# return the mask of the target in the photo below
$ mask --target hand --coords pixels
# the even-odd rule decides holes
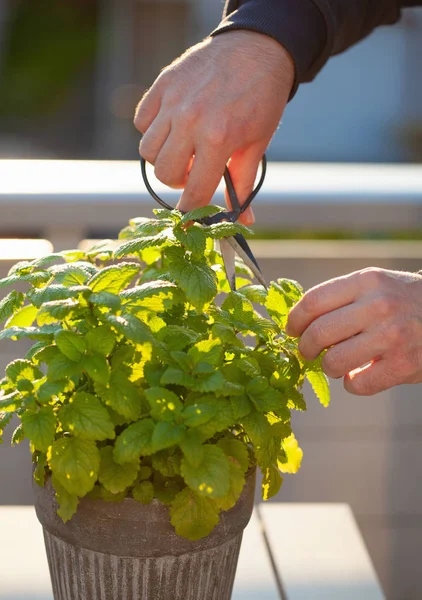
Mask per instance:
[[[324,349],[328,349],[322,360],[323,369],[328,376],[335,378],[344,377],[344,386],[347,391],[359,395],[371,395],[400,384],[422,382],[422,276],[412,273],[393,271],[376,268],[368,268],[323,283],[309,290],[290,311],[286,332],[291,336],[300,337],[299,346],[301,354],[307,359],[315,359]]]
[[[222,177],[226,164],[228,164],[239,201],[244,202],[252,190],[260,161],[280,120],[293,83],[294,67],[292,58],[278,42],[262,34],[244,30],[227,32],[205,40],[193,47],[163,71],[138,105],[134,121],[136,128],[144,134],[140,146],[140,155],[154,165],[157,178],[169,186],[185,188],[178,205],[178,209],[186,211],[209,203]],[[248,225],[254,221],[252,210],[247,209],[243,216],[243,222]]]

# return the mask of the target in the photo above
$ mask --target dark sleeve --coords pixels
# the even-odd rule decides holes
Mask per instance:
[[[275,39],[287,49],[295,61],[296,84],[312,80],[331,56],[343,51],[366,36],[378,25],[391,24],[397,21],[400,15],[400,9],[403,3],[397,0],[227,0],[223,20],[211,36],[230,30],[245,29],[265,34]]]

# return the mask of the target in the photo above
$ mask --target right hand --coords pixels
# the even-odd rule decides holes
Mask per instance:
[[[134,121],[136,127],[143,135],[139,150],[142,157],[154,165],[157,178],[171,187],[184,189],[177,208],[184,211],[209,204],[227,164],[241,205],[251,193],[260,161],[279,123],[290,93],[294,77],[294,65],[290,54],[276,41],[266,35],[244,30],[224,32],[193,47],[163,71],[138,105]],[[242,223],[251,224],[255,220],[249,208],[242,216]]]

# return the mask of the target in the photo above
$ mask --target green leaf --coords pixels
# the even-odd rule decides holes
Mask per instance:
[[[183,412],[184,422],[186,426],[193,427],[197,427],[203,425],[209,421],[215,416],[216,412],[215,406],[211,406],[207,404],[194,404],[185,408]]]
[[[262,499],[267,500],[276,495],[279,491],[283,482],[283,478],[277,468],[272,465],[263,471],[262,488]]]
[[[197,221],[205,217],[211,216],[220,212],[223,210],[222,208],[214,205],[208,205],[206,206],[200,207],[187,212],[183,215],[180,221],[181,225],[189,222],[190,221]]]
[[[237,503],[245,484],[245,475],[239,464],[233,457],[229,456],[228,459],[230,472],[229,487],[229,491],[223,497],[214,499],[214,502],[219,509],[224,510],[229,510]]]
[[[111,407],[115,411],[130,421],[138,419],[141,413],[142,399],[142,391],[133,383],[127,377],[124,372],[112,370],[110,377],[109,385],[96,384],[95,389],[97,393],[107,406]]]
[[[216,275],[209,265],[202,262],[193,262],[185,261],[171,261],[169,267],[169,273],[171,278],[175,280],[185,293],[189,303],[196,307],[201,308],[213,299],[217,293]]]
[[[222,221],[222,222],[210,225],[204,228],[206,235],[215,239],[219,239],[228,237],[233,236],[239,233],[245,237],[253,235],[253,232],[248,228],[238,223],[234,223],[229,221]]]
[[[157,453],[153,454],[151,459],[152,463],[152,468],[160,473],[166,477],[173,477],[180,474],[180,456],[177,454],[172,454],[171,451],[165,450]]]
[[[37,398],[39,402],[44,403],[49,403],[52,399],[65,391],[69,386],[69,381],[65,380],[58,380],[60,381],[52,382],[48,381],[42,384],[39,388],[37,392]]]
[[[145,456],[153,454],[152,443],[152,436],[155,425],[153,419],[143,419],[128,426],[116,439],[114,450],[114,459],[120,464],[128,462],[132,462],[140,458],[141,455]]]
[[[50,269],[54,274],[55,279],[58,283],[67,287],[83,285],[98,271],[92,264],[84,262],[77,262],[75,263],[69,263],[56,266]]]
[[[283,450],[280,437],[276,436],[269,436],[258,446],[256,445],[254,449],[256,461],[258,465],[261,469],[263,471],[269,467],[273,464],[277,464],[278,457]]]
[[[120,309],[121,303],[120,297],[116,294],[111,293],[109,292],[104,291],[100,292],[91,294],[88,298],[89,302],[94,305],[103,306],[112,310],[113,313]]]
[[[55,493],[56,500],[59,506],[57,513],[64,523],[68,522],[76,512],[79,500],[76,494],[70,494],[61,484],[57,478],[53,476],[52,479],[52,483]]]
[[[177,287],[174,283],[162,280],[153,280],[123,291],[121,292],[120,297],[125,305],[129,304],[132,306],[144,306],[146,301],[157,296],[161,298],[165,297],[176,296],[175,300],[179,302],[182,300],[177,292],[179,291]],[[162,299],[158,304],[157,308],[160,310],[171,307],[173,303],[167,301],[167,305],[164,305],[164,301]],[[146,304],[149,308],[154,309],[154,305],[150,305]]]
[[[30,411],[26,411],[21,418],[23,429],[25,437],[29,438],[35,449],[42,451],[47,451],[50,445],[53,443],[56,430],[56,418],[51,406],[40,407],[36,412]]]
[[[171,358],[175,361],[180,368],[186,372],[192,371],[194,366],[193,361],[186,352],[180,351],[171,351],[170,354]]]
[[[0,340],[5,339],[19,339],[26,338],[44,341],[48,341],[52,340],[55,332],[62,328],[60,326],[54,325],[44,325],[41,327],[16,327],[16,326],[5,329],[0,332]]]
[[[47,457],[45,453],[37,453],[34,458],[35,466],[36,464],[33,475],[34,480],[40,487],[44,487],[45,483],[46,472],[47,462]]]
[[[8,272],[8,276],[14,275],[18,274],[18,275],[31,272],[33,268],[32,265],[32,261],[23,260],[16,263],[10,268]]]
[[[80,304],[76,299],[69,298],[69,299],[47,302],[38,310],[37,319],[37,323],[40,325],[62,321],[75,315],[78,309],[82,309]]]
[[[138,473],[137,480],[140,481],[146,480],[150,478],[152,474],[152,470],[151,467],[145,466],[141,466]]]
[[[154,489],[153,484],[149,481],[143,481],[133,487],[132,491],[132,495],[135,500],[143,504],[149,504],[153,500],[154,494]]]
[[[209,392],[223,392],[226,382],[223,375],[220,371],[215,371],[214,373],[201,377],[197,382],[194,389],[197,391],[208,393]]]
[[[50,273],[43,271],[38,271],[40,272],[21,274],[15,274],[2,279],[0,279],[0,289],[8,286],[18,282],[25,282],[30,283],[35,286],[40,285],[49,281],[51,277]]]
[[[222,431],[235,424],[233,417],[233,414],[230,402],[226,399],[217,398],[211,395],[206,395],[201,398],[201,403],[207,404],[215,409],[215,416],[211,418],[208,422],[200,426],[199,425],[199,430],[206,438],[210,438],[216,433]]]
[[[203,456],[201,463],[197,467],[193,467],[185,458],[182,459],[181,466],[181,473],[188,486],[198,494],[212,498],[220,498],[228,494],[230,487],[230,468],[228,459],[222,449],[213,445],[205,445]]]
[[[176,424],[172,422],[163,421],[156,424],[152,436],[152,448],[154,453],[180,443],[186,432],[186,428],[180,424]]]
[[[286,408],[287,400],[281,392],[271,387],[264,388],[262,392],[256,392],[252,393],[249,391],[247,386],[248,397],[250,398],[258,411],[264,413],[274,411],[282,416],[287,420],[290,416],[290,411]],[[265,378],[257,377],[259,378],[253,378],[256,380],[263,379]]]
[[[108,356],[112,351],[114,347],[116,340],[116,335],[105,325],[103,325],[89,330],[85,337],[85,341],[88,347],[92,352],[96,352],[104,356]]]
[[[152,236],[160,232],[169,227],[173,227],[173,221],[169,219],[153,219],[142,217],[138,217],[130,220],[129,226],[119,233],[119,239],[130,239],[147,236]]]
[[[172,503],[170,511],[171,522],[178,535],[193,541],[203,538],[210,534],[219,521],[219,512],[212,500],[194,493],[191,489],[186,488],[179,492],[176,496]]]
[[[47,302],[62,300],[69,298],[74,298],[90,289],[85,286],[74,286],[68,287],[61,285],[49,285],[47,287],[32,289],[27,292],[27,296],[31,303],[38,308],[39,308]]]
[[[307,406],[303,394],[294,388],[290,388],[285,392],[288,399],[288,409],[294,409],[299,411],[303,411],[307,410]]]
[[[93,488],[98,476],[100,461],[100,453],[94,441],[73,437],[68,437],[57,439],[49,449],[47,456],[49,466],[53,474],[68,493],[82,497],[86,495]]]
[[[166,421],[173,421],[177,415],[181,413],[183,406],[178,396],[169,390],[159,387],[151,387],[145,391],[145,395],[151,407],[151,415],[155,420]]]
[[[171,505],[174,500],[176,496],[181,490],[182,486],[180,482],[172,478],[166,478],[156,471],[153,476],[154,494],[155,498],[162,503],[167,505]]]
[[[220,364],[222,355],[222,350],[221,342],[217,339],[206,339],[198,342],[193,346],[189,349],[188,354],[196,365],[199,361],[203,361],[214,366]]]
[[[185,229],[177,229],[175,232],[176,237],[187,250],[191,252],[195,256],[201,257],[204,255],[206,247],[206,237],[205,233],[203,229],[200,225],[192,225]]]
[[[207,438],[196,429],[188,429],[183,439],[180,443],[181,448],[184,456],[187,461],[194,467],[198,467],[201,463],[203,459],[204,453],[204,447],[203,442]]]
[[[92,353],[92,354],[85,356],[83,362],[83,367],[87,374],[91,377],[93,381],[104,385],[108,384],[110,377],[110,367],[107,361],[106,357],[101,354],[96,354]]]
[[[15,430],[12,435],[11,441],[11,445],[14,446],[20,444],[23,440],[25,436],[24,435],[22,423],[15,429]]]
[[[266,442],[271,436],[271,427],[268,421],[262,413],[255,411],[242,418],[242,424],[248,436],[254,445],[258,447],[266,443]]]
[[[246,297],[249,301],[254,303],[261,304],[265,304],[267,297],[268,291],[264,286],[260,285],[254,285],[250,285],[244,286],[240,289],[239,288],[239,293]]]
[[[19,408],[22,403],[22,397],[17,390],[8,394],[0,395],[0,410],[3,413],[13,413]]]
[[[123,314],[119,316],[108,315],[107,320],[117,331],[119,334],[123,335],[126,339],[135,343],[136,344],[141,344],[147,341],[155,341],[155,340],[149,327],[135,316],[128,314]]]
[[[164,372],[159,381],[163,385],[178,385],[186,387],[192,387],[195,385],[195,381],[193,377],[181,369],[174,367],[168,367]]]
[[[230,403],[232,411],[233,417],[233,422],[237,422],[241,419],[249,414],[253,410],[253,406],[251,402],[246,394],[241,394],[243,395],[229,397]]]
[[[109,439],[114,439],[115,435],[113,423],[106,408],[101,404],[100,400],[93,395],[85,392],[77,392],[71,398],[68,404],[64,406],[60,409],[58,417],[64,429],[76,436],[81,438],[99,441]]]
[[[139,461],[129,462],[122,464],[117,463],[114,459],[113,450],[112,446],[107,446],[100,449],[100,454],[101,458],[100,467],[98,478],[107,490],[115,494],[123,491],[127,488],[132,485],[136,478],[139,468]]]
[[[48,366],[47,378],[51,382],[56,382],[65,379],[71,378],[79,374],[82,374],[82,363],[77,363],[60,353],[47,362]]]
[[[187,346],[193,343],[198,339],[199,335],[197,332],[187,327],[175,325],[168,325],[167,327],[162,329],[158,334],[158,339],[163,342],[170,351],[178,351],[183,350]]]
[[[160,247],[171,242],[173,235],[171,229],[168,228],[153,236],[140,237],[123,243],[115,250],[114,254],[115,258],[120,258],[136,254],[147,248],[154,247]]]
[[[16,383],[22,380],[27,380],[31,382],[42,377],[43,375],[42,371],[28,360],[20,359],[16,359],[7,365],[6,370],[6,375],[11,382]]]
[[[43,267],[47,266],[58,260],[63,258],[61,253],[53,253],[39,258],[31,262],[32,269],[39,269]]]
[[[237,461],[241,468],[243,472],[247,471],[249,467],[249,454],[246,446],[242,441],[238,440],[233,437],[229,438],[227,437],[221,439],[217,444],[224,452],[228,456],[233,458]]]
[[[305,376],[311,385],[314,392],[322,405],[326,407],[330,404],[330,392],[328,379],[322,369],[320,358],[311,363],[307,361]]]
[[[54,337],[57,345],[63,355],[75,362],[79,362],[87,348],[87,345],[83,336],[72,331],[66,330],[61,330],[56,333]]]
[[[10,316],[24,304],[24,295],[20,292],[13,290],[4,298],[0,302],[0,322],[2,322],[9,318]]]
[[[115,294],[117,294],[125,288],[140,271],[140,265],[136,263],[121,263],[117,265],[112,265],[103,269],[89,280],[87,284],[93,292],[98,293],[104,291]]]
[[[38,311],[38,308],[31,305],[28,305],[21,308],[10,317],[5,325],[5,328],[16,327],[30,327],[36,319]]]
[[[302,290],[296,282],[289,280],[278,279],[276,282],[272,282],[269,288],[265,306],[268,312],[275,322],[284,330],[287,321],[287,317],[290,310],[294,303],[298,301],[302,294]]]

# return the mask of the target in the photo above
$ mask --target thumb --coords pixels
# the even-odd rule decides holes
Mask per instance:
[[[243,205],[253,190],[258,168],[264,152],[261,146],[256,145],[243,149],[237,150],[229,160],[228,167],[240,205]],[[239,222],[245,225],[250,225],[256,222],[251,206],[239,217]],[[225,193],[227,206],[232,209],[227,189]]]

